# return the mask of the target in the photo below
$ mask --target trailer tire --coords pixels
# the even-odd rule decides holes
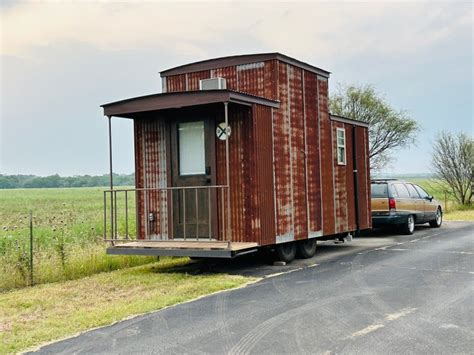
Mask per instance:
[[[276,251],[276,256],[278,261],[283,261],[287,263],[289,263],[295,259],[297,246],[295,242],[288,242],[286,243],[278,244],[275,249]]]
[[[317,243],[316,239],[309,239],[305,240],[302,240],[297,243],[297,254],[300,258],[304,258],[305,259],[313,257],[315,255],[317,248]]]

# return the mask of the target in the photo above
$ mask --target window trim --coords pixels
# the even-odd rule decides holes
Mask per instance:
[[[345,128],[336,127],[336,150],[337,164],[340,165],[347,165],[347,159],[346,138],[346,132]],[[343,137],[344,142],[343,144],[339,144],[339,137],[338,133],[341,132],[343,133],[342,139]],[[342,162],[339,158],[339,149],[342,148],[343,151]]]

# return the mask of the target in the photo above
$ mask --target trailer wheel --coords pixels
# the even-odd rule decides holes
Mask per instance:
[[[317,247],[317,243],[316,239],[312,239],[302,240],[297,243],[297,252],[298,256],[305,259],[313,257],[315,255]]]
[[[288,242],[286,243],[278,244],[276,247],[276,256],[278,261],[283,261],[287,263],[289,263],[295,259],[297,246],[295,242]]]

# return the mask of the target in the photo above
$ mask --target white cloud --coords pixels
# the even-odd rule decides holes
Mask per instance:
[[[324,60],[342,55],[351,56],[369,51],[377,53],[398,55],[415,51],[449,37],[453,32],[472,27],[472,6],[468,4],[438,4],[435,9],[431,3],[345,3],[323,2],[313,3],[245,2],[207,3],[156,3],[115,3],[103,2],[69,3],[21,3],[2,9],[2,35],[1,54],[27,56],[32,46],[49,46],[60,41],[75,41],[84,42],[108,50],[142,49],[157,46],[195,58],[206,57],[211,49],[213,55],[219,48],[213,48],[213,43],[235,41],[237,48],[246,47],[242,41],[251,39],[260,46],[262,51],[281,51],[303,59],[315,56]]]

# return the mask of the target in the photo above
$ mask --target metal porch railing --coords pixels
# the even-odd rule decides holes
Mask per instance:
[[[121,189],[105,190],[103,195],[104,211],[103,240],[113,244],[117,242],[138,241],[142,242],[149,241],[172,240],[231,241],[230,226],[230,214],[228,206],[228,186],[217,185],[215,186],[196,186],[178,187]]]

